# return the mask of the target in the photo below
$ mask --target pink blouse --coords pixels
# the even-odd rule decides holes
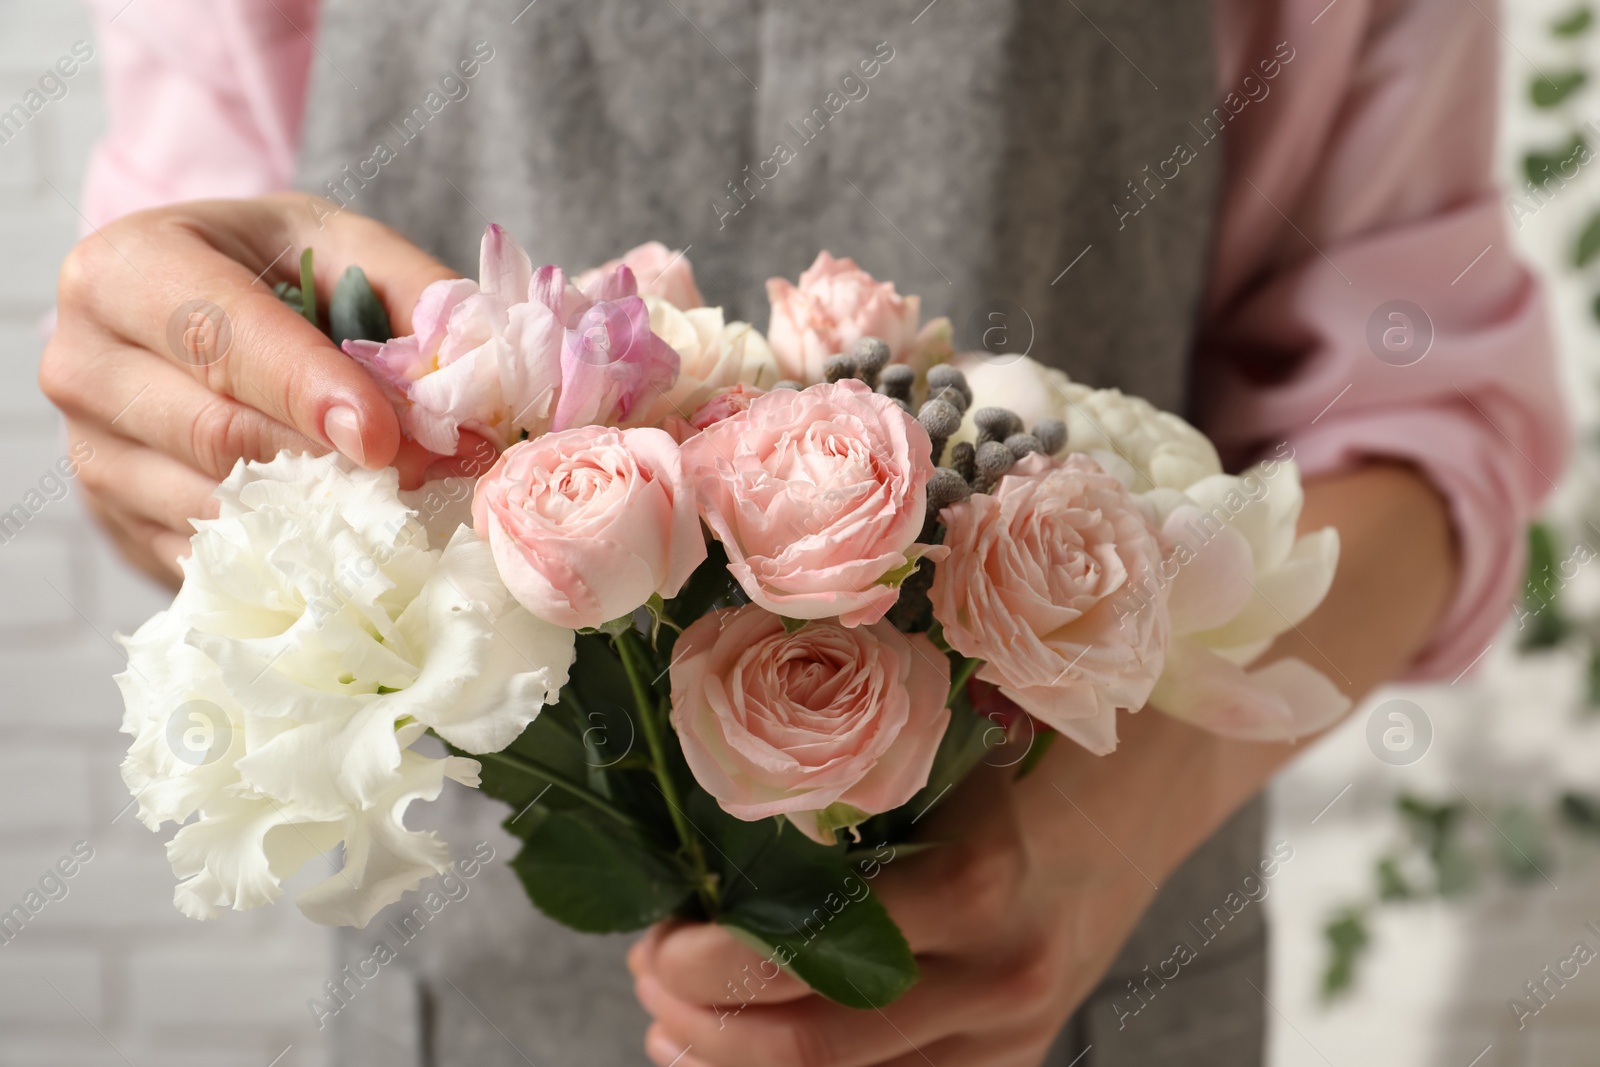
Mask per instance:
[[[1371,456],[1413,462],[1450,501],[1463,562],[1459,588],[1437,635],[1410,672],[1417,678],[1453,677],[1474,663],[1495,636],[1522,574],[1524,528],[1561,471],[1570,445],[1543,296],[1533,276],[1517,260],[1492,174],[1499,47],[1494,5],[1439,0],[1216,0],[1221,112],[1201,130],[1225,126],[1226,177],[1196,370],[1203,427],[1235,463],[1288,444],[1307,476],[1348,468]],[[95,225],[140,208],[188,198],[255,195],[290,185],[316,32],[317,0],[140,0],[90,0],[100,27],[110,127],[91,157],[82,212]]]

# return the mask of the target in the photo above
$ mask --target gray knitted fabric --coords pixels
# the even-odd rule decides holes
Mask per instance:
[[[298,183],[387,222],[467,275],[475,275],[478,238],[489,219],[504,224],[536,260],[583,269],[650,238],[687,250],[703,292],[764,329],[766,277],[798,274],[823,247],[922,297],[925,316],[950,315],[960,348],[1024,350],[1090,384],[1119,387],[1181,411],[1222,156],[1189,125],[1209,113],[1215,93],[1209,5],[1179,0],[811,0],[780,5],[762,0],[323,0]],[[350,960],[368,959],[381,939],[396,955],[370,982],[344,981],[343,1005],[327,1019],[344,1066],[641,1065],[644,1019],[622,961],[629,938],[575,935],[534,912],[507,866],[516,843],[497,826],[507,813],[497,803],[458,789],[412,821],[440,828],[459,856],[484,840],[496,851],[461,899],[401,933],[389,925],[413,900],[345,938]],[[1261,844],[1260,806],[1252,805],[1170,879],[1099,992],[1064,1032],[1048,1063],[1081,1067],[1248,1066],[1261,1060],[1265,937],[1260,904],[1246,906],[1210,941],[1199,927],[1255,867]],[[1182,941],[1196,953],[1172,981],[1150,979]],[[1197,151],[1175,178],[1168,163],[1181,141]]]

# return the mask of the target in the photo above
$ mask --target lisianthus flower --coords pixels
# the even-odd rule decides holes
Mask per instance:
[[[446,779],[476,786],[478,762],[458,756],[432,758],[410,747],[429,729],[469,753],[498,751],[510,743],[564,685],[575,651],[572,631],[543,622],[520,607],[497,577],[488,544],[461,525],[440,545],[399,498],[396,471],[366,472],[336,454],[317,458],[285,453],[269,463],[241,462],[219,488],[220,517],[198,523],[182,587],[171,605],[125,639],[129,668],[116,677],[126,703],[122,730],[134,737],[121,770],[146,825],[181,824],[167,849],[179,881],[174,902],[187,916],[209,919],[222,908],[249,909],[278,899],[284,878],[343,842],[344,867],[300,896],[300,910],[317,922],[360,926],[427,876],[449,870],[447,847],[434,833],[408,830],[402,820],[411,801],[436,799]]]

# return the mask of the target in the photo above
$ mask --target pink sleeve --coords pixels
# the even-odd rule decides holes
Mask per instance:
[[[1224,90],[1248,100],[1226,129],[1228,176],[1197,374],[1203,425],[1235,462],[1288,442],[1306,475],[1347,469],[1368,457],[1400,458],[1423,470],[1450,502],[1462,562],[1460,586],[1432,643],[1412,667],[1413,678],[1452,678],[1474,664],[1502,624],[1522,573],[1525,526],[1563,468],[1569,443],[1543,294],[1514,252],[1500,195],[1492,179],[1499,38],[1489,19],[1495,6],[1443,0],[1281,0],[1218,0]],[[1260,62],[1279,49],[1292,56],[1270,80]]]
[[[291,181],[315,33],[317,0],[276,0],[272,3],[227,0],[90,0],[103,60],[109,127],[92,154],[85,180],[82,212],[94,226],[130,212],[183,199],[255,195],[287,187]]]

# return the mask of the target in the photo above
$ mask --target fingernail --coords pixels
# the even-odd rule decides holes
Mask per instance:
[[[360,430],[359,416],[355,409],[345,406],[337,406],[328,411],[324,419],[324,434],[335,448],[358,464],[364,466],[366,458]]]

